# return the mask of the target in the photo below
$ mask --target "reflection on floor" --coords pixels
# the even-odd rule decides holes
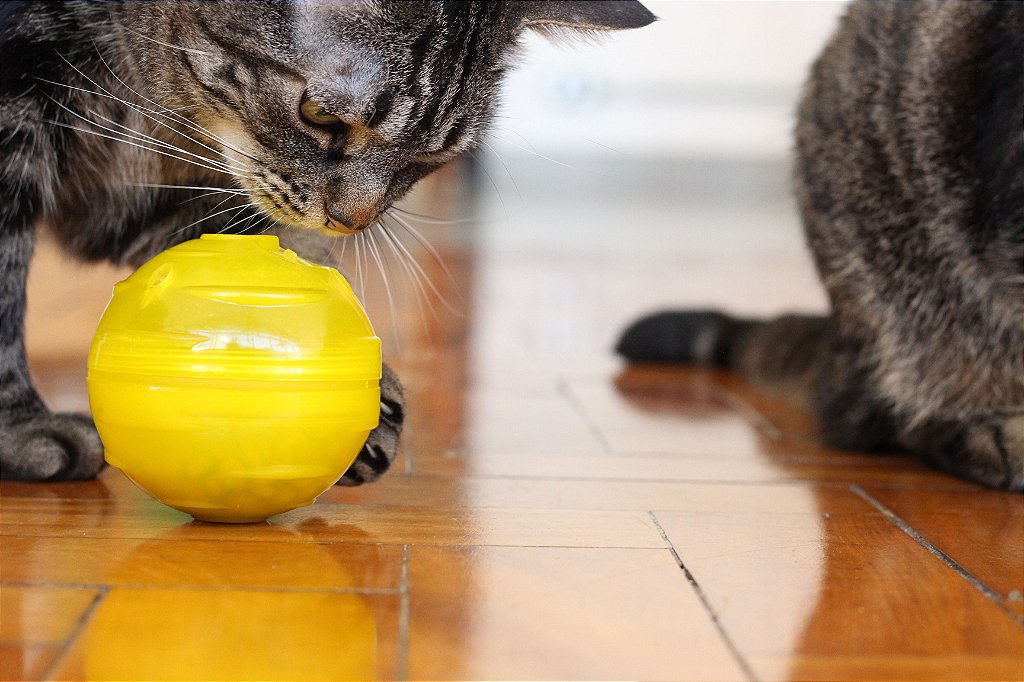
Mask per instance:
[[[409,390],[409,428],[396,470],[376,485],[328,491],[316,504],[253,526],[200,525],[152,500],[111,469],[95,481],[70,484],[1,484],[0,675],[3,679],[343,679],[347,678],[468,679],[1019,679],[1024,677],[1024,510],[1020,497],[984,491],[899,457],[829,452],[818,445],[809,419],[719,372],[667,367],[622,368],[609,351],[618,330],[637,313],[665,305],[715,305],[746,313],[823,309],[824,300],[805,255],[780,169],[706,166],[652,169],[649,177],[568,169],[544,175],[513,168],[516,189],[491,166],[470,203],[456,173],[428,187],[402,216],[431,242],[444,266],[396,221],[388,223],[416,255],[419,266],[399,265],[391,251],[387,295],[368,242],[344,252],[344,264],[355,281],[362,271],[371,316]],[[84,410],[84,347],[115,272],[63,271],[45,247],[33,275],[31,343],[36,376],[51,405]],[[73,277],[74,300],[52,283]],[[423,215],[473,220],[436,225]]]

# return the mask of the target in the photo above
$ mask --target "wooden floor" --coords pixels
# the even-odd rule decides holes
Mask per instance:
[[[801,245],[795,214],[773,169],[697,167],[664,175],[679,188],[637,195],[625,180],[567,172],[532,183],[527,172],[514,191],[498,176],[471,193],[456,175],[426,189],[415,211],[468,221],[442,225],[411,219],[436,248],[448,273],[421,247],[415,253],[431,282],[420,304],[402,266],[390,268],[390,306],[379,274],[366,281],[368,308],[409,392],[409,424],[402,455],[385,480],[357,489],[332,489],[312,505],[253,526],[203,525],[148,498],[111,468],[94,481],[69,484],[0,484],[0,676],[4,679],[642,679],[646,680],[845,679],[1024,679],[1024,507],[1020,496],[985,491],[898,457],[835,453],[819,446],[807,416],[758,394],[730,375],[697,369],[621,366],[610,352],[618,330],[636,314],[666,304],[717,305],[748,313],[823,309],[823,299]],[[55,409],[85,409],[84,348],[115,271],[62,268],[45,244],[33,274],[31,340],[35,374]],[[344,262],[357,281],[354,250],[347,247]]]

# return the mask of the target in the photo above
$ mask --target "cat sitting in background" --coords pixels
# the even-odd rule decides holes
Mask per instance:
[[[351,234],[368,228],[419,179],[476,146],[491,117],[498,87],[524,29],[602,31],[647,26],[655,17],[638,2],[410,2],[381,0],[362,2],[77,2],[0,2],[0,474],[6,480],[63,480],[93,477],[103,465],[102,446],[88,416],[49,413],[29,379],[23,337],[26,275],[40,219],[52,226],[61,245],[74,257],[137,264],[172,245],[207,232],[262,232],[279,224]],[[404,413],[401,386],[387,367],[381,382],[381,421],[341,483],[357,484],[378,478],[395,457]]]
[[[798,113],[796,191],[809,243],[832,303],[828,317],[789,316],[767,321],[737,319],[717,312],[666,311],[638,321],[624,333],[617,348],[628,360],[706,363],[735,370],[758,385],[808,405],[818,414],[825,442],[840,448],[865,451],[905,449],[943,470],[994,488],[1024,490],[1024,73],[1024,4],[1013,2],[860,2],[853,3],[812,72]]]

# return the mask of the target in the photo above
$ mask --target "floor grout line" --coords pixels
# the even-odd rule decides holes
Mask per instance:
[[[933,544],[924,536],[882,503],[873,497],[857,484],[850,484],[850,490],[876,509],[887,519],[931,554],[936,557],[984,596],[995,604],[1012,619],[1020,625],[1024,627],[1024,617],[1006,606],[1003,596],[974,575],[950,556]]]
[[[63,641],[53,659],[41,675],[41,679],[51,680],[56,672],[63,665],[75,642],[93,616],[95,612],[110,590],[109,586],[101,586],[93,599],[83,612],[72,630]]]
[[[703,589],[683,562],[681,557],[661,525],[653,511],[648,510],[647,513],[677,564],[683,572],[687,580],[705,609],[728,649],[748,679],[754,681],[759,679],[752,668],[735,643],[726,631]]]

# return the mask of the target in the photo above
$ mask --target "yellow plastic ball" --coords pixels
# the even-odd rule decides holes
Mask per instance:
[[[350,286],[336,270],[307,262],[280,246],[275,236],[206,235],[163,252],[117,285],[97,329],[89,356],[88,391],[93,416],[105,449],[105,459],[153,497],[202,521],[252,522],[308,504],[337,481],[354,460],[379,418],[380,343]]]

